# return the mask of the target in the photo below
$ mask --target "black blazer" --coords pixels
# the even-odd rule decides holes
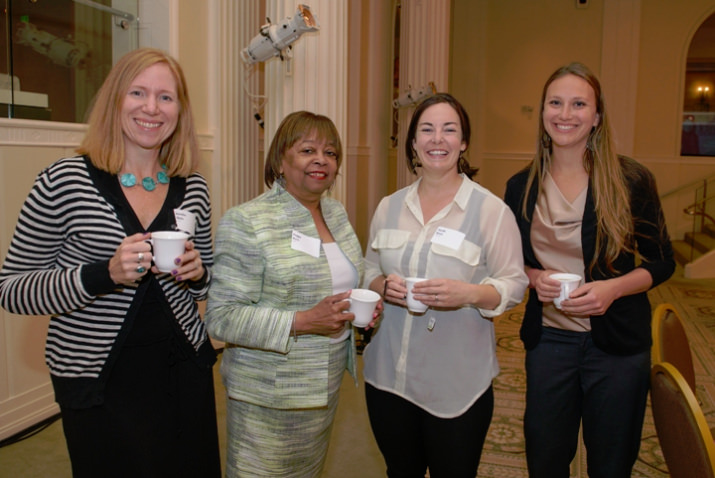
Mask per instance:
[[[672,274],[675,268],[672,249],[658,195],[654,177],[646,168],[630,158],[619,157],[628,185],[635,231],[634,244],[639,256],[637,265],[634,253],[622,252],[613,265],[617,272],[610,272],[603,261],[603,251],[599,252],[596,268],[589,268],[594,256],[597,221],[591,184],[589,184],[583,218],[581,239],[585,268],[583,275],[587,282],[606,279],[623,275],[638,267],[644,268],[651,274],[654,287],[667,280]],[[630,355],[648,350],[651,345],[651,308],[646,291],[615,300],[604,315],[591,316],[592,335],[595,344],[605,352],[620,355]],[[508,180],[505,195],[505,201],[513,211],[520,229],[525,265],[534,268],[544,269],[537,260],[531,244],[530,228],[538,192],[536,183],[530,188],[525,218],[522,209],[528,173],[528,168],[521,171]],[[535,291],[530,290],[520,334],[526,350],[537,346],[541,335],[542,321],[542,305]]]

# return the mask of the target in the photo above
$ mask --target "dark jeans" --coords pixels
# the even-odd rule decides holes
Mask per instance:
[[[649,385],[650,351],[627,356],[610,355],[595,347],[590,332],[574,332],[544,327],[539,344],[526,354],[527,389],[526,410],[524,422],[527,460],[530,478],[569,478],[569,466],[577,450],[579,425],[583,422],[583,435],[587,453],[588,474],[590,478],[629,478],[638,453]]]
[[[385,459],[387,467],[387,476],[391,478],[424,478],[428,466],[431,478],[472,478],[476,476],[482,450],[493,412],[494,400],[492,386],[460,417],[446,419],[437,417],[412,403],[392,393],[382,391],[366,383],[366,397],[370,421],[378,446]]]

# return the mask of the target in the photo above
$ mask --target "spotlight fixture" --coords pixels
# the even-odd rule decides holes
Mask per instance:
[[[429,82],[427,85],[422,87],[415,91],[410,86],[407,91],[397,98],[393,100],[393,107],[396,109],[417,104],[423,99],[436,93],[436,88],[434,82]]]
[[[312,13],[308,5],[299,4],[296,13],[292,18],[288,17],[279,24],[271,24],[269,18],[267,24],[262,26],[258,35],[253,38],[248,46],[240,52],[241,59],[248,65],[259,62],[263,62],[275,56],[283,57],[283,51],[287,48],[304,33],[316,31],[320,28],[317,18]]]

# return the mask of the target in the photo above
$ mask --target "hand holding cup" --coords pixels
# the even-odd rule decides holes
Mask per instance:
[[[560,295],[553,301],[555,308],[561,309],[561,302],[570,298],[571,292],[578,288],[581,282],[581,276],[576,274],[566,273],[556,273],[549,276],[552,279],[557,280],[561,283]]]
[[[421,314],[427,311],[428,305],[414,298],[413,289],[414,285],[419,282],[427,280],[426,278],[416,277],[409,277],[405,279],[407,290],[407,295],[406,300],[407,306],[409,311],[416,314]]]
[[[377,293],[368,289],[353,289],[349,298],[350,306],[349,311],[354,314],[355,317],[352,323],[355,327],[363,328],[367,326],[372,322],[374,313],[381,296]]]
[[[175,268],[177,258],[184,254],[186,250],[186,242],[189,238],[188,234],[178,231],[158,231],[151,234],[149,241],[152,245],[153,257],[154,263],[159,272],[172,272]]]

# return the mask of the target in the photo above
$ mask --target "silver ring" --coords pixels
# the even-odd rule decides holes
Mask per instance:
[[[136,268],[136,272],[140,274],[144,273],[147,270],[142,266],[141,265]]]
[[[141,263],[143,261],[144,257],[144,256],[143,252],[139,252],[138,255],[138,263]]]
[[[438,294],[435,294],[434,300],[436,301],[440,300],[438,298]]]

